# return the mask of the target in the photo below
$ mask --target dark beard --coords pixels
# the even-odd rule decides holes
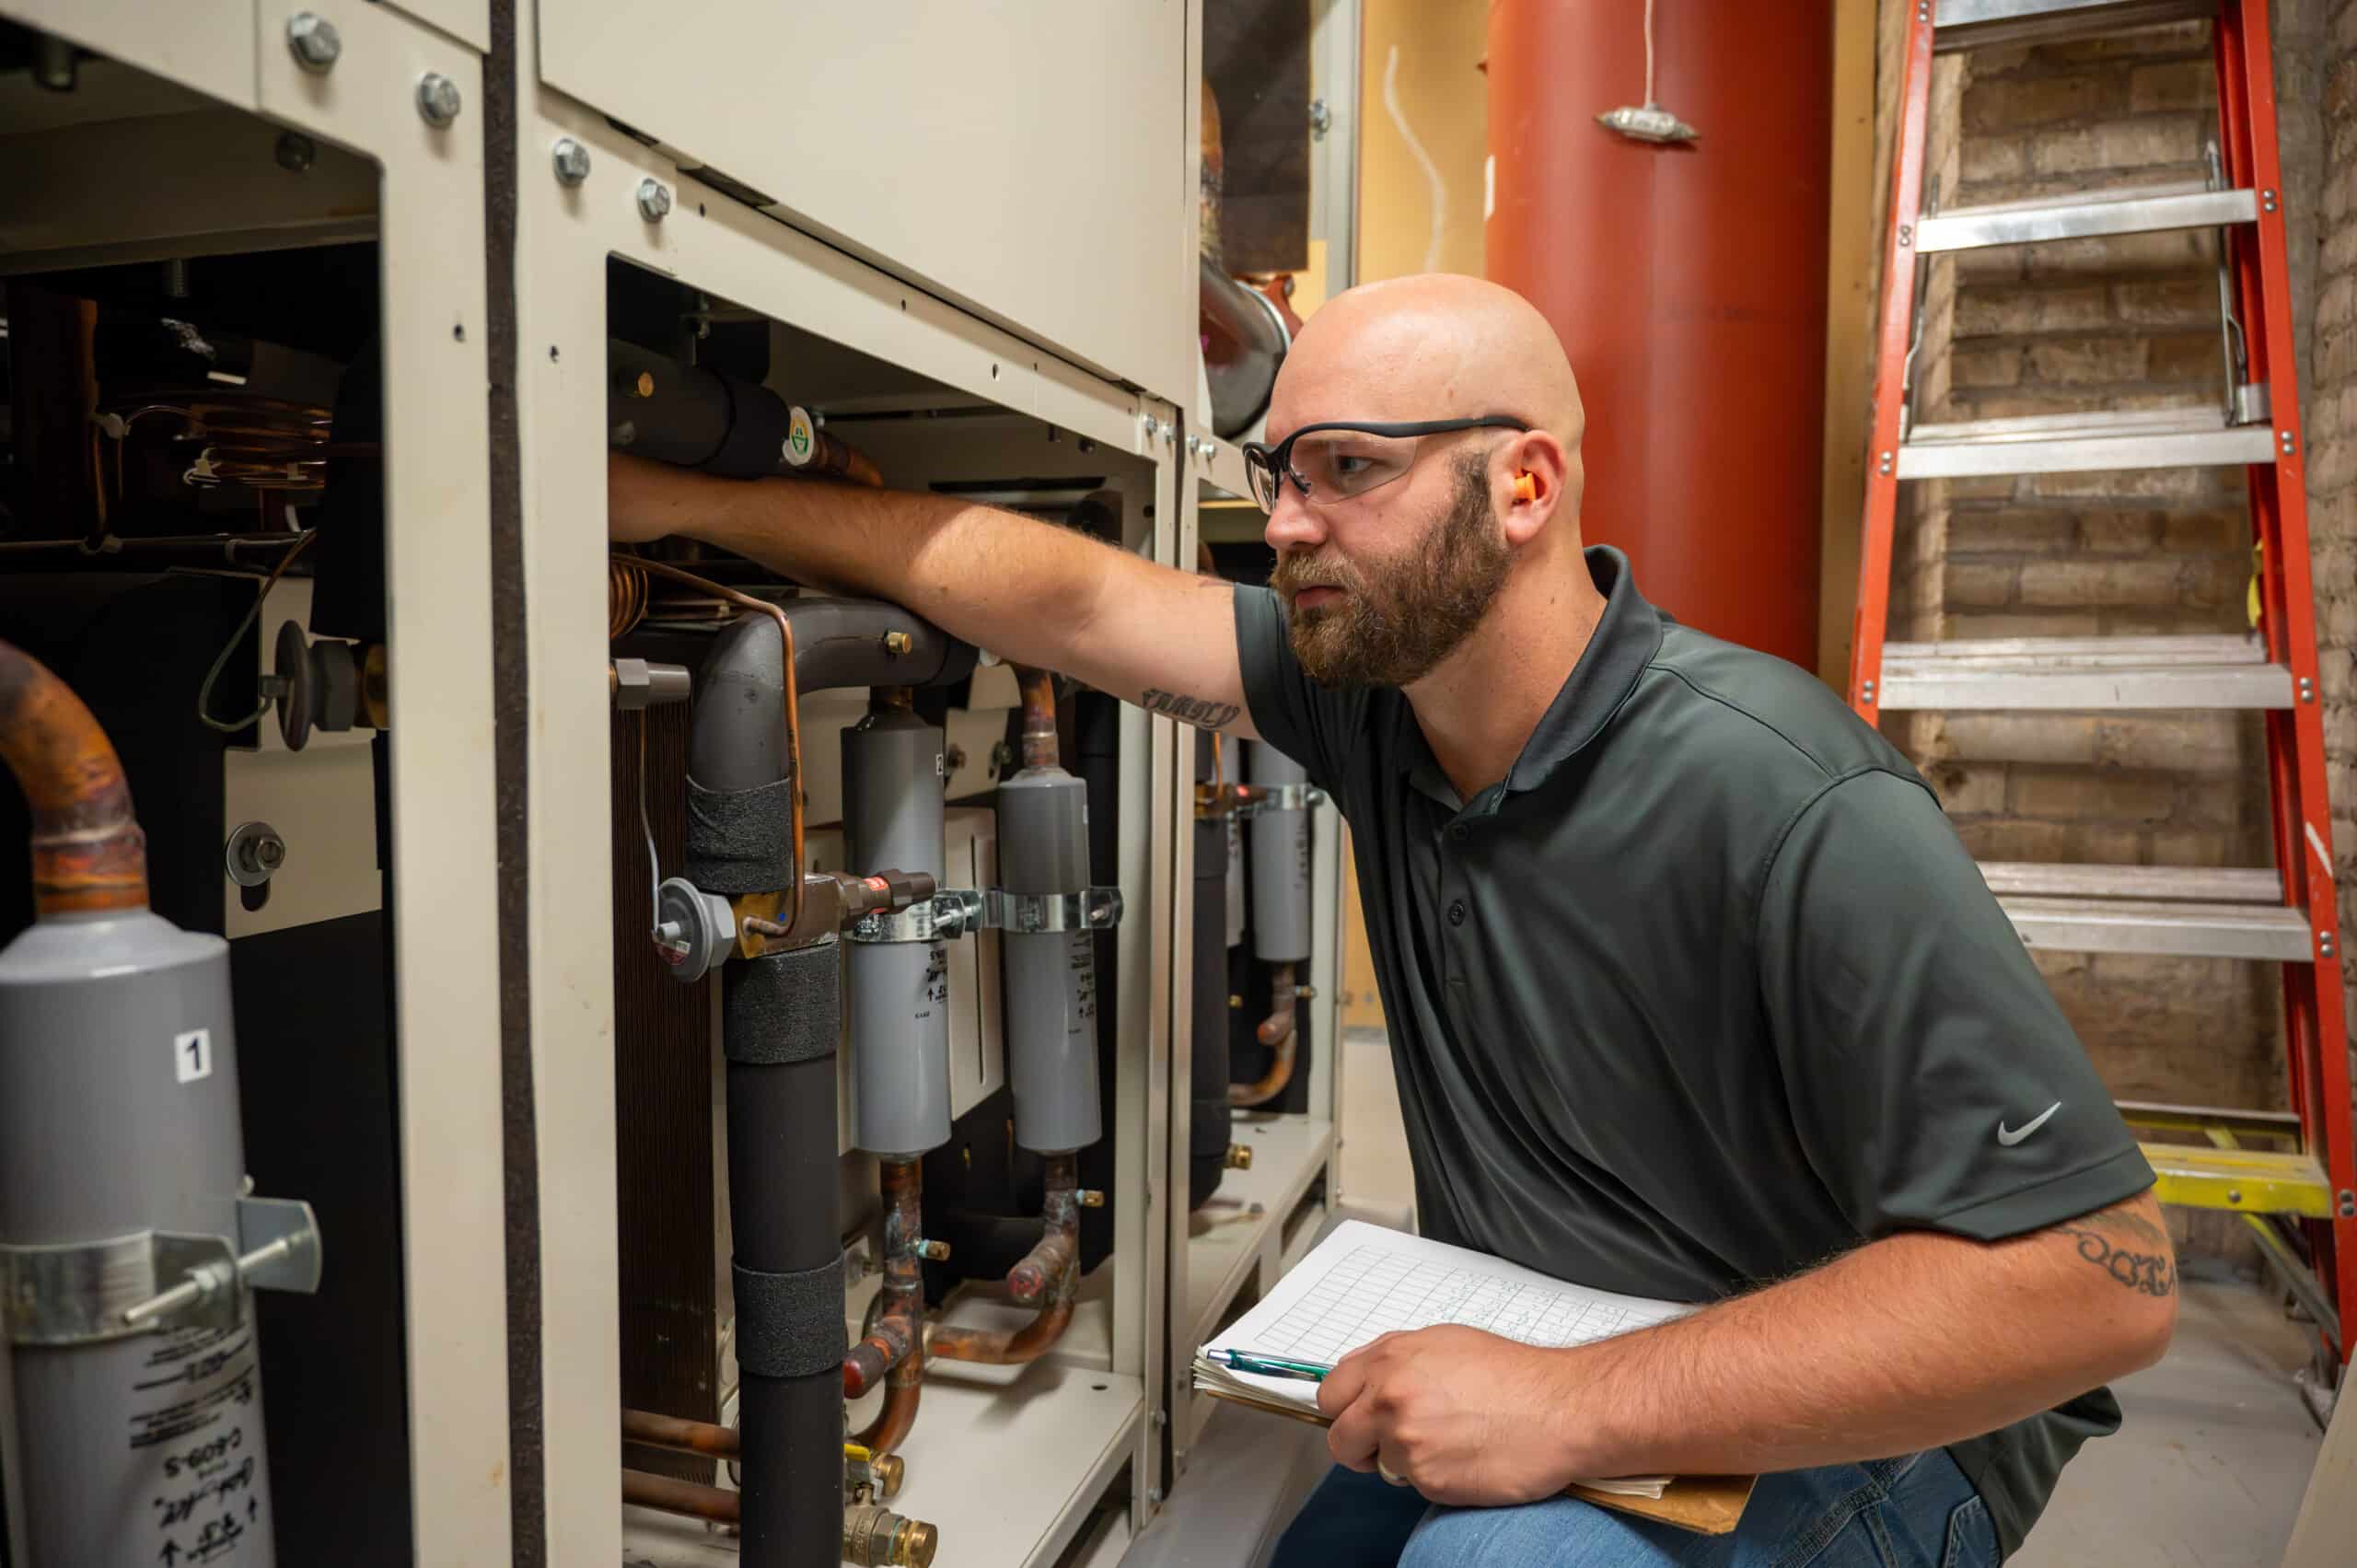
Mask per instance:
[[[1484,616],[1505,585],[1512,553],[1496,528],[1483,462],[1466,459],[1455,466],[1455,490],[1447,508],[1411,555],[1371,576],[1339,560],[1296,554],[1281,558],[1271,577],[1287,607],[1291,646],[1305,672],[1324,687],[1406,686],[1424,676],[1461,644]],[[1341,607],[1302,610],[1294,606],[1295,593],[1310,587],[1339,587],[1346,596]]]

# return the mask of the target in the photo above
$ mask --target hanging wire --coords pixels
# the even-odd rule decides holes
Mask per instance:
[[[647,811],[646,764],[647,732],[650,726],[650,712],[643,708],[639,714],[637,739],[637,805],[647,854],[650,880],[650,930],[658,930],[661,924],[659,891],[661,877],[657,849]]]
[[[1643,23],[1645,50],[1645,78],[1643,106],[1650,109],[1658,107],[1655,86],[1655,42],[1654,21],[1655,0],[1646,0]]]
[[[232,653],[241,645],[246,634],[257,621],[271,590],[286,569],[318,534],[316,529],[303,532],[279,560],[263,581],[250,607],[214,660],[202,683],[196,700],[196,715],[206,726],[219,733],[237,733],[258,723],[270,713],[275,698],[264,695],[253,713],[231,722],[217,718],[210,712],[212,691]]]

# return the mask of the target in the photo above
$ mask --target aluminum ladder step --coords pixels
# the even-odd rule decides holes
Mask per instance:
[[[1904,480],[2265,463],[2277,457],[2277,433],[2268,424],[2228,425],[2215,407],[2024,417],[1918,425],[1903,440],[1897,454],[1896,477]]]
[[[2165,1204],[2257,1214],[2280,1214],[2323,1219],[2333,1214],[2332,1190],[2321,1165],[2308,1153],[2143,1143],[2138,1145],[2158,1178],[2155,1195]]]
[[[1953,209],[1919,220],[1915,244],[1919,253],[1946,252],[1992,246],[2127,235],[2256,223],[2258,208],[2256,192],[2248,189],[2215,190],[2197,183],[2110,190]]]
[[[1991,891],[2001,897],[2033,897],[2139,900],[2169,902],[2238,904],[2278,906],[2283,901],[2280,875],[2272,868],[2207,868],[2145,865],[1985,862],[1979,866]]]
[[[2001,896],[1998,901],[2027,947],[2054,951],[2221,958],[2303,963],[2314,958],[2314,938],[2303,911],[2290,907],[2147,900],[2074,899],[2028,896]]]
[[[2282,883],[2273,869],[2006,863],[1981,863],[1980,873],[2027,947],[2048,950],[2222,958],[2300,963],[2313,958],[2312,936],[2303,912],[2282,903]]]
[[[2217,14],[2217,0],[1938,0],[1934,19],[1934,49],[1941,52],[2026,43],[2043,43],[2106,34]]]
[[[2187,637],[2054,638],[1889,643],[1885,645],[1878,704],[1884,710],[1992,710],[2277,709],[2293,706],[2294,686],[2288,668],[2268,662],[2264,648],[2253,639],[2228,634]]]

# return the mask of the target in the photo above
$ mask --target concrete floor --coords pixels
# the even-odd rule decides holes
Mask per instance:
[[[2119,1434],[2087,1446],[2067,1469],[2047,1512],[2012,1563],[2013,1568],[2077,1568],[2095,1563],[2136,1563],[2141,1568],[2270,1568],[2282,1559],[2322,1439],[2290,1376],[2306,1359],[2306,1335],[2259,1289],[2239,1282],[2192,1280],[2183,1284],[2177,1333],[2162,1363],[2115,1386],[2125,1413]]]

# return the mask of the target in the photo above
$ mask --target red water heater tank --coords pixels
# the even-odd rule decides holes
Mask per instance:
[[[1744,6],[1715,0],[1658,0],[1653,8],[1655,98],[1699,134],[1689,144],[1640,143],[1598,123],[1599,113],[1645,102],[1647,0],[1492,0],[1487,62],[1492,201],[1486,229],[1488,275],[1530,298],[1556,327],[1580,382],[1586,412],[1584,537],[1625,550],[1644,594],[1687,624],[1814,668],[1817,655],[1832,47],[1831,6],[1823,0]]]

